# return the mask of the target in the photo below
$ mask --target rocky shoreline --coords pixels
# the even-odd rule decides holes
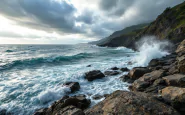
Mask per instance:
[[[100,99],[104,97],[106,99],[91,108],[89,108],[91,101],[87,99],[85,95],[70,96],[65,96],[61,99],[52,104],[49,108],[45,108],[37,111],[33,115],[108,115],[106,114],[115,115],[131,115],[129,114],[136,115],[140,114],[157,115],[183,115],[185,112],[185,63],[184,65],[185,59],[185,39],[178,47],[176,51],[167,56],[163,57],[159,59],[155,59],[151,60],[147,67],[136,67],[129,71],[127,68],[119,68],[115,67],[108,70],[103,73],[98,70],[91,71],[86,73],[84,79],[86,79],[90,82],[96,79],[100,79],[108,76],[117,75],[121,72],[125,72],[130,71],[125,75],[120,77],[121,81],[131,83],[129,87],[130,91],[116,91],[111,94],[102,96],[98,95],[93,98]],[[80,89],[80,84],[76,82],[69,82],[64,84],[70,88],[72,93]]]

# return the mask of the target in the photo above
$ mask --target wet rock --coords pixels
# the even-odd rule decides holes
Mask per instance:
[[[69,97],[70,96],[65,96],[61,99],[56,102],[53,103],[50,107],[45,109],[39,110],[38,111],[33,114],[35,115],[67,115],[65,114],[70,115],[83,115],[85,114],[81,111],[89,107],[90,103],[90,100],[86,99],[86,96],[84,95],[77,95],[79,96],[75,96]]]
[[[165,87],[166,84],[164,79],[160,78],[160,79],[155,80],[153,84],[155,86],[160,85],[164,85]]]
[[[64,86],[66,86],[70,88],[71,89],[71,93],[72,93],[79,90],[80,88],[80,84],[77,82],[68,82],[64,83]]]
[[[160,65],[160,63],[158,59],[152,59],[149,63],[150,64],[147,66],[152,67],[159,65]]]
[[[124,82],[133,83],[135,81],[131,79],[130,78],[128,75],[124,75],[120,77],[120,81],[121,80]]]
[[[111,70],[119,70],[119,68],[118,67],[115,67],[111,68]]]
[[[119,71],[115,71],[109,70],[107,71],[106,72],[105,70],[104,75],[109,76],[117,75],[121,73]]]
[[[185,88],[181,88],[175,87],[169,86],[171,87],[167,87],[163,89],[162,88],[162,92],[161,94],[164,100],[169,103],[175,108],[182,112],[185,112]]]
[[[92,81],[96,79],[100,79],[106,76],[99,70],[94,70],[86,73],[85,74],[85,79],[89,80],[87,81]]]
[[[141,77],[145,74],[150,72],[152,71],[145,67],[136,67],[134,68],[130,71],[128,75],[129,75],[130,79],[135,80]]]
[[[143,91],[148,87],[150,86],[150,83],[148,82],[137,80],[135,81],[134,82],[130,88],[132,91]]]
[[[179,114],[176,110],[169,106],[163,103],[156,100],[149,95],[145,93],[135,92],[120,91],[116,91],[108,96],[105,100],[99,103],[93,107],[85,111],[85,114],[88,115],[179,115]]]
[[[88,65],[85,67],[91,67],[93,65]]]
[[[123,72],[128,72],[130,70],[126,67],[125,68],[121,68],[119,69]]]
[[[163,78],[161,77],[165,76],[165,71],[163,70],[157,70],[153,71],[149,73],[144,74],[144,75],[137,80],[142,81],[149,82],[151,85],[156,79]]]
[[[185,87],[185,75],[181,74],[173,74],[175,75],[171,75],[164,77],[163,78],[168,86],[174,86]]]
[[[134,63],[130,61],[126,64],[131,65]]]
[[[98,100],[104,98],[104,96],[102,95],[96,94],[98,95],[94,95],[92,98],[95,100]]]
[[[64,108],[60,111],[55,114],[56,115],[85,115],[85,114],[81,109],[77,108],[74,106],[68,106]]]

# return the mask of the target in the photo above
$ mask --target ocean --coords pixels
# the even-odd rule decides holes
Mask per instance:
[[[84,73],[93,70],[100,70],[103,72],[108,69],[114,67],[127,67],[130,69],[136,66],[146,66],[150,60],[157,57],[158,58],[168,54],[167,53],[159,50],[157,46],[155,51],[155,49],[147,50],[140,52],[136,52],[130,49],[122,47],[113,48],[103,47],[99,47],[94,45],[84,44],[78,44],[74,45],[0,45],[0,109],[5,109],[13,114],[18,115],[31,115],[37,110],[41,108],[47,107],[60,98],[65,95],[70,95],[85,94],[92,102],[91,106],[99,102],[104,99],[94,100],[92,97],[97,94],[101,95],[105,94],[109,94],[117,90],[128,90],[129,84],[121,81],[119,77],[127,73],[126,72],[115,76],[111,76],[91,82],[88,82],[84,77]],[[69,94],[69,88],[63,86],[62,84],[68,81],[79,82],[81,87],[81,89],[73,94]],[[145,55],[151,51],[158,52],[152,57],[148,57]],[[133,64],[128,64],[128,62],[132,62]],[[86,66],[91,65],[91,68]]]

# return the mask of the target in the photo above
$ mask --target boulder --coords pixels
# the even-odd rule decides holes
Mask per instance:
[[[61,99],[56,102],[55,102],[48,108],[42,109],[35,112],[34,115],[67,115],[65,114],[70,115],[84,115],[83,111],[81,111],[89,107],[90,103],[91,103],[89,99],[88,98],[87,100],[85,95],[77,95],[79,96],[75,96],[69,97],[70,96],[65,96]]]
[[[117,91],[108,96],[105,100],[99,103],[93,107],[89,109],[88,108],[85,112],[86,115],[179,115],[179,114],[176,110],[169,106],[163,103],[156,100],[149,95],[145,93],[137,92],[118,91]]]
[[[117,75],[121,73],[119,71],[115,71],[109,70],[107,71],[106,72],[105,70],[104,75],[109,76]]]
[[[165,71],[163,70],[157,70],[153,71],[149,73],[144,74],[144,75],[137,80],[142,81],[143,81],[147,82],[152,83],[157,79],[162,78],[164,75],[165,77]]]
[[[81,109],[77,108],[74,106],[68,106],[64,108],[60,111],[55,114],[56,115],[85,115],[85,114]]]
[[[94,100],[98,100],[104,98],[104,96],[102,95],[97,94],[92,97]]]
[[[164,77],[163,78],[168,86],[174,86],[185,87],[185,75],[181,74],[173,74],[175,75],[171,75]]]
[[[185,40],[183,40],[178,47],[176,51],[177,54],[178,52],[178,54],[182,52],[185,52]]]
[[[89,80],[87,81],[92,81],[96,79],[100,79],[106,76],[99,70],[94,70],[86,73],[85,74],[85,79]]]
[[[136,67],[134,68],[130,71],[128,75],[129,75],[130,79],[135,80],[141,77],[146,73],[152,72],[147,68],[145,67]]]
[[[143,91],[148,87],[150,86],[149,82],[142,81],[138,80],[134,81],[135,82],[131,85],[133,86],[128,87],[133,91]]]
[[[119,68],[118,67],[115,67],[111,68],[111,70],[119,70]]]
[[[67,82],[62,85],[69,87],[71,89],[71,93],[72,93],[79,90],[80,88],[80,84],[77,82]]]
[[[185,88],[182,88],[170,86],[168,87],[167,87],[163,89],[162,88],[161,94],[164,100],[169,103],[175,108],[182,112],[185,112]]]
[[[148,67],[149,66],[150,67],[154,67],[158,65],[160,65],[160,63],[158,59],[152,59],[149,63]]]
[[[124,75],[120,77],[120,80],[124,82],[133,83],[135,81],[131,79],[130,78],[128,75]]]
[[[128,72],[130,70],[126,67],[125,68],[121,68],[119,69],[123,72]]]

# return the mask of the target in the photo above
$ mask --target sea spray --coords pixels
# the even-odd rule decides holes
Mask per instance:
[[[166,41],[162,41],[156,40],[158,39],[154,36],[145,36],[147,37],[143,37],[140,41],[139,40],[136,44],[138,48],[139,53],[135,58],[134,60],[137,64],[137,66],[147,66],[149,62],[153,59],[160,58],[164,56],[169,55],[169,50],[167,50],[167,46],[169,48],[173,45],[170,42]]]

